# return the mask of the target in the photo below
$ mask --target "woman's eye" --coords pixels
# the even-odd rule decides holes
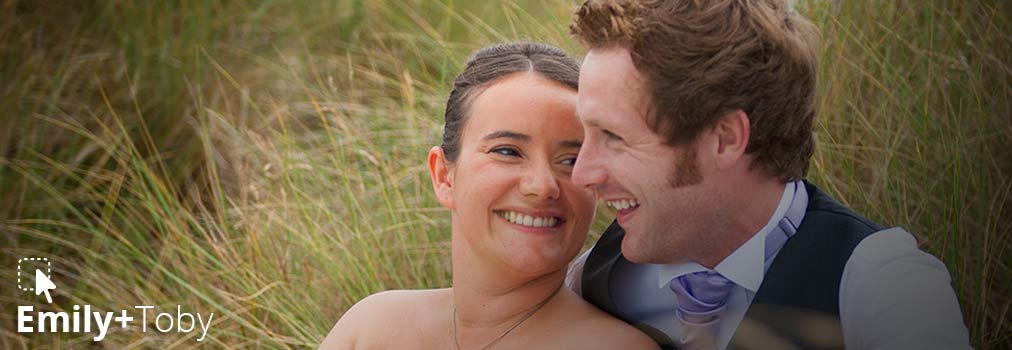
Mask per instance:
[[[511,147],[498,147],[492,149],[491,152],[506,156],[515,157],[520,155],[519,151]]]
[[[575,163],[577,158],[575,156],[573,157],[572,157],[564,159],[561,161],[562,165],[571,166],[575,166]]]

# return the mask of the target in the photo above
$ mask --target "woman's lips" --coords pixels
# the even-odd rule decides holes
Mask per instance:
[[[560,217],[551,213],[529,213],[511,210],[496,210],[495,213],[499,216],[505,219],[510,223],[527,227],[540,228],[552,228],[560,226],[564,220]]]
[[[541,211],[496,210],[493,212],[499,217],[511,225],[523,231],[542,234],[553,232],[562,226],[565,222],[563,218],[555,212]]]

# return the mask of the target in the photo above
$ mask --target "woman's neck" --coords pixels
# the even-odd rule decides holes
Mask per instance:
[[[560,287],[564,278],[564,269],[555,273],[543,276],[527,281],[499,281],[491,283],[485,283],[457,277],[455,272],[453,288],[453,302],[456,308],[459,321],[465,322],[470,325],[493,325],[513,320],[540,303],[556,292]]]
[[[539,276],[522,276],[515,272],[510,273],[475,261],[475,259],[460,259],[455,255],[453,266],[453,303],[456,331],[455,335],[462,348],[481,348],[504,333],[518,322],[529,323],[541,312],[534,309],[548,307],[551,302],[550,298],[561,288],[566,272],[564,268]]]

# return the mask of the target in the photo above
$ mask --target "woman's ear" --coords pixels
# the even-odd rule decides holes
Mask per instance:
[[[448,209],[455,209],[452,193],[452,176],[450,167],[443,150],[440,146],[433,146],[428,153],[428,164],[435,195],[439,203]]]

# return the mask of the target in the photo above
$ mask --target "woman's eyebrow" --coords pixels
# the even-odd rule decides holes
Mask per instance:
[[[576,140],[566,140],[558,142],[559,147],[562,148],[580,148],[582,145],[582,141]]]
[[[517,140],[523,142],[529,142],[531,138],[529,135],[524,134],[506,130],[502,130],[500,131],[496,131],[488,134],[481,140],[485,141],[500,138],[508,138]]]

